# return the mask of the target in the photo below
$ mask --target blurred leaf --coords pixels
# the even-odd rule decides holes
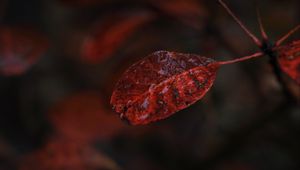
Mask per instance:
[[[58,170],[62,169],[67,170],[96,170],[100,169],[111,170],[118,170],[120,169],[116,163],[110,158],[97,151],[93,148],[87,145],[80,143],[75,142],[77,141],[63,139],[53,138],[48,141],[45,146],[34,152],[24,156],[24,157],[20,166],[20,170]]]
[[[58,103],[54,108],[50,110],[49,116],[50,120],[53,124],[58,133],[68,138],[85,141],[88,141],[96,139],[108,139],[117,133],[123,127],[123,123],[118,119],[116,115],[111,112],[110,110],[106,109],[100,95],[94,91],[87,91],[85,92],[77,93],[64,99],[63,101]]]
[[[196,0],[150,0],[151,3],[156,7],[162,11],[166,13],[166,14],[176,18],[182,22],[194,28],[199,29],[201,28],[203,23],[202,24],[203,19],[207,17],[207,11],[203,4],[200,1]]]
[[[43,35],[32,29],[27,27],[8,27],[2,26],[0,29],[0,74],[7,76],[20,75],[27,71],[38,59],[46,50],[48,46],[48,42]]]
[[[91,30],[89,35],[85,38],[82,47],[82,60],[89,63],[97,63],[101,62],[114,54],[119,47],[126,41],[126,39],[142,26],[150,21],[154,18],[154,14],[147,12],[133,12],[129,13],[119,13],[115,15],[109,15],[94,25]]]

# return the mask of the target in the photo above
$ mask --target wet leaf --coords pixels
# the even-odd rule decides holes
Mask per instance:
[[[50,120],[53,124],[57,132],[68,138],[84,141],[90,141],[96,139],[106,139],[111,137],[119,131],[123,125],[115,115],[108,109],[106,109],[102,100],[98,93],[94,91],[87,91],[85,92],[77,93],[65,99],[59,103],[51,110],[49,114]]]
[[[6,27],[0,27],[0,74],[7,76],[19,75],[25,72],[37,61],[40,56],[44,53],[48,46],[47,40],[39,33],[33,30],[28,28]]]
[[[164,51],[159,51],[150,55],[132,66],[126,71],[117,84],[111,98],[111,103],[115,111],[120,114],[121,118],[128,120],[132,124],[145,124],[162,119],[166,118],[178,111],[184,109],[203,97],[213,84],[219,64],[212,59],[192,54],[186,54]]]
[[[295,41],[287,45],[278,48],[278,61],[282,70],[290,77],[294,80],[295,80],[298,85],[300,85],[300,40],[296,41]]]
[[[134,12],[132,13],[121,13],[113,16],[111,15],[108,16],[94,26],[90,34],[86,37],[82,46],[82,60],[88,63],[97,63],[101,62],[109,57],[115,53],[118,49],[125,41],[128,38],[139,28],[153,19],[154,17],[153,13],[147,12]]]
[[[94,170],[99,169],[116,170],[120,169],[116,163],[113,160],[92,148],[91,146],[71,140],[62,139],[55,138],[49,140],[43,147],[38,150],[34,152],[24,156],[23,160],[21,161],[20,170],[42,170],[46,169],[51,170],[58,170],[62,169],[71,170]]]

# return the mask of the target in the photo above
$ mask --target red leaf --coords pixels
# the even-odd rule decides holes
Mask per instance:
[[[68,138],[84,141],[90,141],[94,139],[103,139],[110,138],[120,130],[123,125],[115,115],[108,109],[106,109],[100,96],[98,96],[97,92],[91,91],[86,92],[81,92],[66,98],[66,99],[59,103],[51,110],[49,114],[51,122],[54,124],[55,128],[59,133]]]
[[[152,13],[144,12],[134,13],[129,14],[124,13],[113,16],[109,16],[96,25],[91,32],[91,34],[85,38],[82,48],[82,52],[81,52],[83,60],[89,63],[98,63],[104,60],[113,55],[116,50],[123,44],[126,39],[130,36],[139,28],[146,23],[152,20],[154,16]]]
[[[166,118],[174,113],[187,107],[194,103],[205,95],[212,85],[214,81],[219,64],[212,59],[192,54],[186,54],[164,51],[159,51],[152,54],[130,67],[124,74],[117,84],[111,98],[111,103],[115,111],[120,114],[121,118],[124,118],[132,124],[146,124],[158,120]]]
[[[7,27],[0,27],[0,73],[6,76],[19,75],[23,73],[29,69],[45,51],[48,45],[46,39],[40,34],[32,30],[27,28]]]
[[[298,85],[300,85],[300,40],[296,41],[295,41],[287,45],[278,48],[278,61],[282,70],[289,76],[294,80],[295,80]]]
[[[25,156],[21,162],[20,166],[20,170],[58,170],[62,169],[71,170],[84,170],[91,169],[89,170],[104,169],[112,169],[116,170],[119,169],[118,165],[111,159],[105,155],[104,155],[88,145],[72,140],[60,139],[55,138],[49,140],[48,143],[38,150]]]

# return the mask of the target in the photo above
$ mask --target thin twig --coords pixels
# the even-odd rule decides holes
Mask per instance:
[[[255,58],[263,56],[265,54],[262,52],[257,52],[257,53],[247,56],[231,60],[218,62],[220,65],[224,65],[231,64],[244,61]]]

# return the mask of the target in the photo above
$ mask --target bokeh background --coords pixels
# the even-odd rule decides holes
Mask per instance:
[[[223,67],[219,71],[214,86],[204,98],[192,106],[179,112],[167,119],[144,126],[130,126],[120,120],[118,116],[112,112],[109,102],[114,85],[125,69],[140,59],[157,50],[166,50],[187,53],[194,53],[220,60],[232,59],[251,54],[258,49],[219,4],[216,0],[25,0],[0,0],[0,170],[58,170],[62,169],[67,170],[160,170],[203,169],[230,170],[286,170],[300,169],[300,131],[299,86],[283,74],[284,81],[297,104],[288,101],[273,73],[267,57]],[[255,34],[259,33],[256,17],[256,5],[260,9],[263,21],[267,31],[272,40],[276,40],[300,22],[300,0],[266,0],[256,1],[225,0],[232,9]],[[289,41],[299,38],[298,32],[292,36]]]

